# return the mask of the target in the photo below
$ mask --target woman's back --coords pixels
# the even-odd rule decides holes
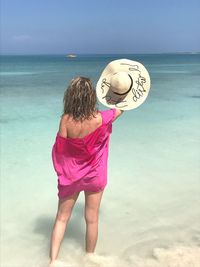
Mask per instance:
[[[59,130],[60,135],[64,137],[73,138],[81,138],[89,134],[94,131],[99,127],[102,125],[103,121],[102,122],[102,117],[100,112],[99,111],[96,115],[89,120],[87,119],[82,122],[73,120],[73,118],[68,115],[64,115],[61,120]]]
[[[117,109],[108,109],[110,110],[99,111],[101,118],[101,124],[97,127],[92,129],[88,127],[96,125],[98,121],[99,116],[95,117],[93,122],[84,120],[83,123],[87,124],[87,128],[87,133],[82,127],[82,133],[78,127],[79,132],[69,126],[73,127],[76,123],[69,118],[65,124],[65,130],[68,134],[73,132],[73,138],[72,135],[61,136],[60,132],[57,133],[54,145],[52,151],[52,157],[55,170],[58,176],[59,188],[62,189],[66,186],[64,191],[60,189],[59,196],[61,198],[76,191],[87,190],[94,192],[104,188],[107,182],[107,165],[109,145],[110,135],[112,132],[112,122],[116,117]],[[66,125],[68,126],[66,131]],[[89,178],[89,182],[86,180]],[[71,190],[68,192],[65,190]],[[79,137],[77,137],[78,133]],[[80,137],[81,133],[82,137]]]
[[[66,114],[61,118],[59,129],[59,133],[62,137],[75,138],[82,138],[96,130],[99,127],[103,124],[103,119],[101,113],[102,112],[97,112],[97,114],[89,120],[88,119],[83,121],[84,122],[78,122],[74,120],[73,119],[72,117]],[[114,119],[113,120],[113,121],[122,114],[123,111],[121,110],[116,110]]]

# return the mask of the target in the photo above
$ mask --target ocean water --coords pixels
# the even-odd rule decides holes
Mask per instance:
[[[1,89],[1,204],[1,267],[46,267],[49,260],[50,235],[54,222],[58,204],[57,189],[57,179],[51,160],[51,151],[58,128],[62,107],[63,94],[69,81],[75,76],[80,75],[90,77],[95,85],[102,70],[112,60],[122,58],[132,59],[143,63],[150,73],[152,84],[147,100],[139,108],[124,113],[119,119],[114,122],[110,143],[108,174],[108,184],[104,192],[100,209],[99,236],[95,252],[105,257],[94,266],[108,267],[200,267],[200,119],[200,54],[166,54],[152,55],[81,55],[74,59],[68,59],[63,55],[47,56],[1,56],[1,71],[0,75]],[[58,257],[69,266],[83,266],[85,228],[84,215],[84,193],[81,192],[75,206]],[[99,109],[106,109],[99,103]]]

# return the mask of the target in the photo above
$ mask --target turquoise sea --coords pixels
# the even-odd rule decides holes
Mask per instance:
[[[112,60],[122,58],[132,59],[143,63],[151,75],[152,86],[146,101],[138,108],[126,112],[114,122],[110,143],[108,174],[108,183],[103,196],[100,212],[99,235],[96,252],[107,257],[108,263],[100,262],[98,266],[107,267],[200,267],[200,119],[200,54],[138,54],[136,55],[80,55],[73,59],[67,58],[63,55],[1,56],[1,71],[0,75],[1,89],[1,204],[1,267],[46,267],[49,260],[49,248],[50,236],[56,214],[58,201],[57,192],[57,178],[51,161],[51,151],[59,124],[63,95],[68,83],[73,77],[78,75],[90,77],[95,85],[104,67]],[[84,195],[82,191],[77,201],[62,244],[59,257],[70,266],[83,267],[81,258],[84,252],[85,223],[84,218]],[[108,109],[102,106],[99,102],[99,109]]]

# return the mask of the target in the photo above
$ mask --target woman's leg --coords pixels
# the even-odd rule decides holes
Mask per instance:
[[[95,249],[98,236],[98,225],[99,209],[103,191],[97,192],[98,193],[93,192],[89,192],[85,191],[85,211],[86,231],[86,246],[85,248],[87,253],[95,252],[94,251]]]
[[[58,209],[55,221],[52,232],[51,236],[50,255],[49,253],[50,258],[50,262],[53,262],[57,258],[62,240],[64,235],[67,224],[70,218],[73,207],[78,197],[79,193],[79,192],[63,200],[59,200],[58,205]]]

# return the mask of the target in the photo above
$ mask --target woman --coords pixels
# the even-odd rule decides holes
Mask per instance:
[[[59,200],[57,214],[51,236],[50,257],[51,266],[57,258],[66,227],[71,215],[73,207],[79,195],[80,191],[84,191],[85,197],[86,242],[85,247],[86,253],[94,253],[98,235],[98,221],[100,204],[103,192],[107,182],[107,168],[108,152],[110,135],[112,131],[112,122],[118,118],[124,111],[115,108],[107,110],[100,111],[96,108],[97,100],[96,93],[89,78],[81,77],[77,77],[71,81],[64,95],[63,101],[64,103],[64,111],[60,121],[59,129],[52,151],[52,157],[54,168],[58,177],[58,194]]]

